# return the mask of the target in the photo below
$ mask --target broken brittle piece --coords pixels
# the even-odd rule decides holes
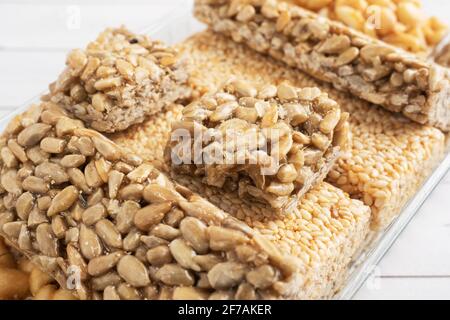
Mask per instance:
[[[298,200],[313,186],[323,180],[337,158],[340,150],[344,148],[348,138],[348,113],[342,113],[338,104],[317,88],[297,88],[284,83],[277,86],[271,85],[257,86],[244,80],[231,80],[216,92],[207,94],[184,109],[182,119],[173,125],[169,159],[175,172],[203,177],[206,184],[222,188],[237,189],[241,196],[268,204],[274,208],[285,209],[296,207]]]

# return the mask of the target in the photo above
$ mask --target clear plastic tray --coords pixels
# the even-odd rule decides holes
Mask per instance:
[[[416,194],[405,206],[402,211],[391,223],[384,231],[370,235],[370,240],[366,246],[351,264],[346,280],[335,298],[344,300],[351,299],[361,287],[374,270],[374,268],[387,252],[394,242],[418,211],[424,202],[432,192],[442,179],[450,168],[450,153],[447,153],[445,157],[433,172],[423,184]],[[174,44],[182,41],[196,32],[206,29],[203,25],[194,19],[192,15],[190,6],[182,5],[177,9],[170,13],[170,15],[156,21],[144,30],[140,30],[140,32],[149,34],[153,38],[162,40],[169,44]],[[2,132],[10,120],[16,115],[23,112],[31,104],[40,100],[37,96],[7,116],[0,120],[0,132]]]

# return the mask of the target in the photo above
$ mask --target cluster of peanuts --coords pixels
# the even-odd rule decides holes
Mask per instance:
[[[59,287],[52,278],[38,268],[24,256],[14,257],[9,247],[5,244],[4,240],[0,236],[0,300],[5,299],[27,299],[31,298],[35,300],[74,300],[75,298],[70,292]]]
[[[186,141],[186,146],[178,141],[171,145],[172,157],[176,156],[178,161],[184,157],[184,150],[191,150],[198,141],[202,140],[202,162],[192,164],[192,157],[182,164],[176,163],[174,169],[180,172],[203,177],[206,184],[222,188],[238,189],[240,196],[269,203],[273,208],[284,208],[294,203],[314,185],[320,181],[334,162],[340,149],[345,147],[348,136],[348,113],[341,113],[339,105],[318,88],[297,88],[287,84],[258,86],[248,81],[232,79],[217,92],[212,92],[183,109],[183,119],[173,125],[173,134],[180,133],[178,129],[192,130],[197,125],[204,137],[192,137]],[[213,163],[206,162],[208,158],[216,158]]]
[[[441,41],[447,32],[447,26],[435,17],[428,17],[423,13],[421,0],[290,0],[299,5],[317,12],[331,19],[339,21],[353,28],[391,44],[402,48],[408,51],[417,53],[428,52]]]

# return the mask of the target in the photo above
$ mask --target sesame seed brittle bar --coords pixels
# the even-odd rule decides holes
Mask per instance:
[[[56,279],[63,289],[70,289],[80,299],[250,299],[266,298],[290,299],[308,297],[307,285],[308,275],[314,271],[297,257],[282,253],[278,244],[251,227],[226,213],[192,191],[173,182],[151,164],[126,151],[98,132],[84,127],[83,122],[73,118],[61,107],[49,102],[44,102],[12,119],[1,138],[1,196],[0,235],[41,269]]]
[[[267,84],[259,88],[252,83],[242,80],[230,80],[217,91],[209,93],[183,109],[183,118],[172,126],[172,135],[168,150],[167,159],[172,165],[173,171],[183,174],[202,177],[205,183],[212,186],[237,190],[241,197],[269,204],[272,208],[289,210],[297,205],[298,200],[313,186],[322,181],[331,168],[348,139],[348,113],[342,113],[338,104],[317,88],[296,88],[286,84],[276,86]]]
[[[67,67],[50,87],[50,94],[45,98],[63,106],[69,111],[87,123],[94,129],[103,132],[111,132],[123,130],[133,124],[141,122],[148,116],[159,112],[176,100],[184,98],[190,94],[186,84],[187,76],[183,57],[179,56],[175,50],[159,41],[151,39],[147,36],[134,34],[123,28],[117,29],[108,29],[101,34],[83,50],[78,49],[74,50],[68,55],[66,63]]]
[[[234,43],[224,36],[210,31],[206,31],[193,36],[180,45],[180,49],[190,54],[191,82],[197,96],[216,89],[222,84],[223,79],[233,76],[257,82],[278,84],[287,81],[297,87],[319,87],[341,106],[342,112],[349,112],[350,137],[348,150],[343,152],[328,176],[327,181],[347,192],[354,198],[362,200],[372,208],[371,229],[378,230],[384,228],[398,215],[405,204],[417,191],[443,157],[445,150],[445,137],[441,131],[433,127],[420,125],[372,105],[349,94],[337,90],[330,85],[317,81],[311,77],[276,60],[258,53],[241,44]],[[214,72],[205,72],[214,68]]]
[[[448,103],[450,96],[450,71],[434,63],[428,62],[402,50],[358,32],[337,22],[330,20],[291,4],[274,0],[196,0],[194,12],[197,18],[211,27],[214,31],[227,35],[237,42],[244,43],[253,49],[299,69],[320,80],[330,83],[339,90],[347,91],[360,98],[385,108],[390,111],[399,113],[419,123],[435,126],[444,131],[450,131],[450,107]]]

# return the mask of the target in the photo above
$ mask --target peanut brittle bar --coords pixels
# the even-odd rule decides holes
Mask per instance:
[[[348,138],[348,113],[342,113],[338,104],[317,88],[296,88],[287,84],[258,86],[243,80],[229,80],[217,91],[208,94],[184,108],[182,119],[172,125],[172,137],[169,145],[167,157],[175,172],[202,177],[206,184],[222,188],[226,187],[237,191],[241,197],[268,203],[272,208],[289,210],[297,205],[298,200],[313,186],[322,181],[331,168]]]
[[[66,68],[57,81],[50,85],[50,92],[46,99],[63,106],[73,114],[87,123],[94,129],[104,132],[111,132],[123,130],[133,124],[141,122],[148,116],[157,113],[173,102],[188,96],[189,91],[186,85],[187,75],[182,57],[173,49],[144,35],[136,35],[123,28],[106,30],[83,50],[73,50],[67,57]]]
[[[288,3],[274,0],[195,0],[195,16],[210,26],[214,31],[227,35],[237,42],[244,43],[253,49],[306,72],[317,79],[330,83],[337,89],[349,92],[362,99],[403,115],[419,123],[435,126],[444,131],[450,131],[450,107],[448,103],[450,96],[450,72],[437,64],[423,60],[411,54],[365,35],[350,28]]]

